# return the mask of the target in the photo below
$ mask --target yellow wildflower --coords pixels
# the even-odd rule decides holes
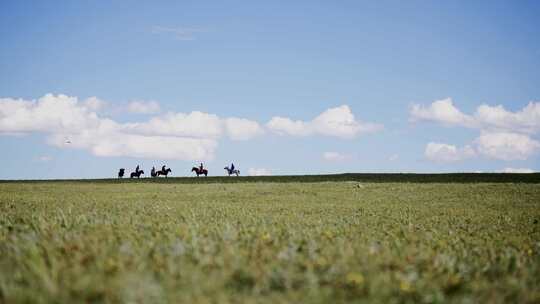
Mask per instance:
[[[352,273],[348,273],[346,277],[346,282],[351,285],[355,285],[359,286],[363,285],[365,280],[363,275],[357,272],[350,272]]]

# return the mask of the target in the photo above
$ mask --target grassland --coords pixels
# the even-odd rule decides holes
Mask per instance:
[[[398,180],[352,175],[345,178],[316,178],[172,179],[156,181],[98,181],[0,182],[0,303],[344,303],[540,303],[540,186],[537,175],[476,175],[447,180]]]

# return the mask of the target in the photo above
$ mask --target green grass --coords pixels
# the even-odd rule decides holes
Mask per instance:
[[[435,183],[348,182],[343,179],[315,183],[289,177],[286,181],[259,179],[171,179],[158,182],[146,181],[24,182],[0,183],[0,303],[333,303],[337,302],[380,303],[539,303],[540,296],[540,185],[532,181],[509,182]]]
[[[309,175],[259,176],[255,177],[251,176],[230,177],[222,176],[198,177],[200,178],[188,177],[150,178],[144,177],[140,179],[131,179],[127,178],[119,179],[115,178],[86,180],[45,180],[48,182],[86,182],[91,181],[95,183],[114,183],[137,182],[170,183],[185,183],[189,184],[206,183],[236,183],[259,182],[275,182],[286,183],[295,182],[299,183],[356,181],[374,183],[402,182],[413,183],[540,183],[540,173],[451,173],[429,174],[405,173],[347,173],[343,174]],[[0,180],[0,183],[21,182],[13,180]],[[27,180],[24,182],[37,182],[41,183],[45,181],[41,180]]]

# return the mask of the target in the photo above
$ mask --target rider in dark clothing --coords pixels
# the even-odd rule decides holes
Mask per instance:
[[[152,167],[151,174],[152,177],[156,176],[155,167]]]
[[[231,173],[234,173],[235,167],[233,163],[231,163],[230,170]]]
[[[200,163],[199,170],[201,172],[204,170],[203,165],[203,163]]]
[[[135,171],[137,174],[139,171],[139,165],[137,165]]]
[[[166,166],[164,165],[163,164],[161,172],[162,171],[164,174],[166,170]]]

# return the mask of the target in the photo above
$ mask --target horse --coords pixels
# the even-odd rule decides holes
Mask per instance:
[[[131,171],[130,178],[134,178],[135,177],[140,178],[140,175],[144,174],[144,171],[142,170],[138,170],[140,171],[132,172]]]
[[[172,172],[173,171],[169,168],[168,168],[164,171],[160,170],[156,172],[156,177],[160,177],[158,176],[163,175],[166,177],[168,177],[168,174]]]
[[[197,167],[193,167],[191,171],[191,172],[195,172],[197,175],[198,178],[200,176],[198,175],[203,175],[203,173],[206,177],[208,173],[208,170],[204,169],[201,170]]]
[[[124,174],[125,174],[125,170],[124,168],[120,168],[118,174],[118,178],[123,178]]]
[[[227,166],[223,168],[225,169],[223,170],[226,170],[229,176],[233,174],[236,174],[234,175],[239,176],[240,172],[240,170],[236,169],[232,170],[228,167]]]

